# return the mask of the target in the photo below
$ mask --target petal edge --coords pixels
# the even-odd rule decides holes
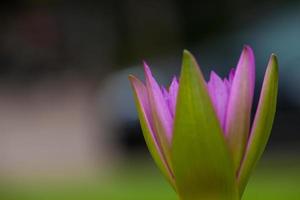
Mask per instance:
[[[247,147],[244,158],[239,171],[238,178],[238,183],[239,187],[240,195],[242,195],[248,180],[251,172],[254,168],[257,162],[261,156],[264,150],[271,132],[272,126],[274,120],[276,109],[277,98],[278,88],[278,63],[277,59],[275,55],[271,55],[265,75],[259,101],[252,128]]]
[[[165,159],[162,151],[155,134],[151,126],[151,116],[148,97],[147,90],[145,86],[141,81],[134,77],[135,76],[130,75],[129,78],[132,87],[134,92],[134,97],[142,130],[146,143],[151,154],[154,160],[158,167],[163,173],[164,175],[175,190],[176,187],[173,173],[167,163],[166,159]]]
[[[247,140],[250,130],[250,125],[251,111],[254,91],[255,79],[255,70],[254,55],[252,50],[249,46],[245,46],[240,57],[234,76],[230,93],[228,105],[226,114],[225,131],[226,139],[230,149],[231,154],[233,158],[234,164],[236,171],[240,167],[240,163],[244,153]]]

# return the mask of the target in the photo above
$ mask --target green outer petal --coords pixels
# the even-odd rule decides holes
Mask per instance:
[[[135,102],[137,109],[140,122],[143,134],[148,148],[155,162],[158,167],[162,172],[174,189],[176,190],[176,187],[174,177],[169,167],[168,166],[163,154],[159,145],[156,141],[154,137],[154,134],[151,128],[144,109],[142,104],[143,102],[141,101],[148,101],[147,97],[146,99],[142,99],[142,95],[148,96],[147,95],[147,90],[143,83],[133,76],[129,76],[129,79],[131,83],[134,93]]]
[[[184,51],[182,68],[179,89],[177,100],[172,150],[172,164],[179,196],[184,200],[197,200],[204,199],[209,200],[213,199],[218,200],[233,200],[237,199],[238,195],[233,163],[229,154],[221,128],[207,91],[206,84],[194,58],[188,51]]]
[[[242,195],[251,173],[257,162],[261,156],[264,150],[271,132],[273,122],[276,110],[277,95],[278,89],[278,64],[276,56],[272,55],[269,62],[265,76],[263,84],[259,102],[254,121],[252,129],[245,154],[241,167],[239,171],[238,179],[238,183],[240,195]]]

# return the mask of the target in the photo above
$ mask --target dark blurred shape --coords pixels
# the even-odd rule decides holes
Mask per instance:
[[[130,121],[124,122],[124,124],[120,127],[120,131],[121,136],[117,135],[117,140],[121,147],[121,152],[122,150],[125,154],[131,155],[143,153],[144,154],[147,150],[146,146],[145,145],[144,138],[141,129],[140,124],[138,120],[134,120],[136,121]]]

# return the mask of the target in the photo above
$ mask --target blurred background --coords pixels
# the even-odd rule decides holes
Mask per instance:
[[[82,1],[60,0],[13,0],[0,2],[0,196],[0,200],[88,199],[127,200],[175,200],[176,196],[153,163],[145,146],[133,102],[132,92],[127,78],[129,74],[134,74],[143,79],[141,62],[145,59],[153,69],[155,75],[161,83],[168,84],[174,74],[179,75],[182,50],[189,49],[197,58],[207,78],[210,70],[214,70],[224,77],[231,67],[235,67],[244,44],[252,45],[256,55],[257,75],[255,105],[256,103],[269,56],[273,52],[278,55],[280,66],[280,84],[277,114],[271,138],[265,153],[247,188],[244,199],[300,199],[300,83],[300,23],[300,1],[294,0],[212,0],[207,2],[192,0],[165,0],[157,1],[135,0],[90,0]]]

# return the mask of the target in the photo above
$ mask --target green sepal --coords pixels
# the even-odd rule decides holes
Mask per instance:
[[[173,170],[179,195],[182,200],[198,200],[202,199],[209,200],[233,200],[238,199],[238,195],[233,163],[226,145],[223,133],[215,112],[213,108],[211,100],[208,94],[206,83],[200,70],[193,56],[188,51],[184,51],[181,75],[179,85],[179,92],[177,100],[172,148],[172,162]]]
[[[260,158],[264,150],[270,135],[275,114],[276,110],[277,97],[278,89],[278,63],[277,59],[275,55],[271,55],[265,75],[258,106],[255,116],[252,128],[243,161],[242,161],[238,176],[238,184],[240,196],[242,196],[250,175],[254,168],[257,162]]]

